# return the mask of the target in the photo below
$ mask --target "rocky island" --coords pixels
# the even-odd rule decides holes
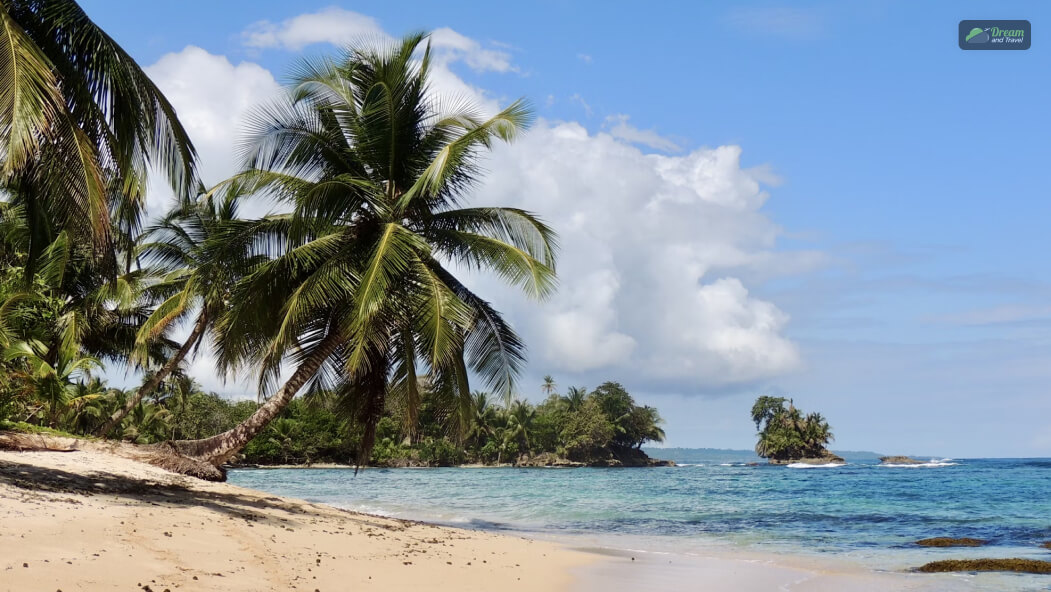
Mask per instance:
[[[815,465],[840,464],[845,462],[843,458],[829,451],[825,445],[834,438],[830,426],[820,413],[805,414],[795,407],[792,400],[781,397],[760,396],[756,401],[750,414],[758,432],[759,439],[754,450],[758,455],[768,459],[771,464],[780,464],[785,465],[798,463]]]

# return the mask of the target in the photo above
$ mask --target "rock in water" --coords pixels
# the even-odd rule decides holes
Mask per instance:
[[[975,572],[1004,571],[1041,574],[1051,574],[1051,562],[1030,559],[1010,558],[998,558],[994,559],[952,560],[935,561],[924,565],[916,570],[925,573],[956,572]]]
[[[907,456],[884,456],[879,459],[883,464],[906,464],[910,465],[915,464],[926,464],[926,461],[917,460]]]
[[[824,465],[829,464],[840,464],[845,463],[845,459],[831,452],[826,450],[823,455],[814,457],[786,459],[769,459],[770,464],[782,464],[780,465],[795,464]]]
[[[972,538],[965,538],[936,537],[932,538],[924,539],[915,542],[916,545],[930,547],[976,547],[985,545],[988,541]]]

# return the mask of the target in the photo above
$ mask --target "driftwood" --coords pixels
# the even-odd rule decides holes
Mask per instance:
[[[0,449],[23,451],[39,451],[72,452],[81,450],[102,452],[150,464],[174,473],[190,476],[209,481],[226,481],[226,472],[222,468],[216,467],[209,463],[180,454],[170,443],[147,445],[138,445],[126,442],[92,440],[43,434],[32,434],[17,432],[0,432]]]

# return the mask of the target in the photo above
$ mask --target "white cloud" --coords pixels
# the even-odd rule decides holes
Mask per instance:
[[[590,118],[593,113],[592,107],[587,103],[581,94],[575,93],[569,97],[570,101],[578,103],[582,107],[584,111],[586,116]]]
[[[504,311],[528,340],[533,372],[567,372],[567,379],[630,378],[651,392],[700,393],[768,380],[799,367],[798,348],[782,334],[789,317],[774,304],[755,296],[749,289],[750,278],[805,271],[821,262],[818,256],[777,251],[776,242],[783,232],[760,211],[768,196],[762,185],[773,179],[767,168],[742,169],[738,146],[701,149],[677,156],[645,154],[627,142],[670,148],[660,136],[633,137],[617,125],[628,125],[626,116],[605,132],[589,133],[579,122],[541,122],[514,145],[499,147],[485,163],[489,173],[472,203],[525,207],[540,214],[561,233],[560,290],[550,301],[538,305],[482,276],[470,280]],[[173,103],[200,149],[205,177],[212,182],[235,171],[234,149],[244,111],[280,90],[271,73],[254,63],[233,64],[227,59],[190,46],[181,52],[167,55],[147,70]],[[235,378],[225,385],[216,377],[211,356],[203,351],[192,365],[193,374],[208,387],[231,394],[254,393],[254,382]],[[466,95],[494,111],[499,103],[484,90],[471,86],[446,67],[434,68],[436,90]],[[312,39],[300,31],[301,21],[292,18],[255,41],[291,47]],[[443,34],[446,51],[470,52],[474,46],[453,35]],[[497,68],[501,62],[496,59],[485,68]],[[578,94],[572,98],[591,110]]]
[[[374,18],[336,7],[329,7],[314,13],[303,14],[283,21],[279,24],[264,20],[255,23],[242,33],[242,42],[249,48],[280,48],[296,51],[313,44],[324,43],[340,46],[357,42],[389,43],[395,39],[384,31]],[[475,71],[507,72],[515,70],[511,62],[510,55],[501,45],[490,43],[493,47],[487,48],[477,41],[447,27],[431,30],[430,41],[433,53],[437,59],[446,62],[462,61]]]
[[[320,43],[342,46],[353,43],[369,43],[377,45],[395,43],[397,39],[383,30],[377,21],[371,17],[336,7],[330,7],[317,12],[299,15],[276,24],[270,21],[259,21],[242,32],[242,42],[249,48],[276,48],[297,51],[307,46]],[[465,98],[480,106],[485,114],[494,114],[500,110],[499,102],[486,91],[465,81],[452,71],[453,64],[462,62],[476,72],[516,72],[506,45],[490,41],[487,46],[448,27],[431,30],[429,39],[432,49],[431,88],[437,95],[457,99]]]
[[[199,152],[201,176],[206,185],[217,183],[236,172],[238,160],[236,146],[245,114],[254,106],[280,93],[280,87],[268,70],[255,63],[244,62],[234,65],[224,56],[211,54],[196,46],[188,46],[180,52],[165,54],[154,64],[146,68],[147,73],[171,101],[180,119]],[[160,183],[151,183],[151,213],[155,214],[167,207],[170,194]]]
[[[561,235],[560,290],[551,300],[540,305],[528,302],[484,278],[472,278],[480,291],[492,295],[528,339],[534,372],[569,373],[572,380],[619,376],[642,385],[683,393],[707,392],[767,380],[798,368],[801,362],[797,346],[782,335],[789,317],[772,303],[752,296],[741,277],[759,268],[772,276],[780,267],[806,271],[818,263],[811,254],[784,253],[774,249],[781,230],[759,210],[768,196],[756,175],[740,166],[740,148],[733,146],[697,150],[681,156],[648,155],[607,133],[589,134],[581,124],[543,122],[514,145],[497,149],[487,164],[489,174],[475,196],[482,204],[519,206],[541,214]]]
[[[242,41],[247,47],[262,48],[271,48],[278,47],[291,50],[298,50],[315,43],[327,43],[339,45],[362,39],[374,39],[383,41],[391,39],[382,29],[374,18],[336,7],[329,7],[314,13],[304,14],[285,20],[278,24],[265,20],[255,23],[242,33]]]
[[[639,144],[657,150],[668,152],[679,152],[682,148],[677,143],[659,134],[653,130],[643,130],[633,126],[629,122],[630,116],[623,114],[607,116],[604,126],[610,134],[616,138],[635,144]]]
[[[515,70],[510,61],[510,55],[505,51],[494,49],[485,49],[480,43],[446,27],[432,30],[430,37],[432,49],[436,54],[451,62],[462,60],[471,68],[476,71],[508,72]]]
[[[593,62],[593,58],[591,55],[583,53],[577,53],[577,59],[586,64],[590,64]]]

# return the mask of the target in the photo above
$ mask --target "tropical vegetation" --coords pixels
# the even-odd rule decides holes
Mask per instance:
[[[787,461],[803,459],[818,459],[830,457],[830,453],[825,446],[834,439],[830,426],[823,416],[817,412],[805,414],[795,406],[792,400],[783,397],[759,396],[751,409],[751,418],[758,432],[758,441],[755,448],[756,453],[761,457],[777,461]]]
[[[381,462],[399,456],[426,462],[506,462],[545,452],[586,463],[614,459],[663,436],[657,411],[639,405],[615,382],[558,396],[553,378],[545,377],[539,406],[519,399],[517,381],[525,363],[525,344],[499,311],[461,279],[466,272],[488,274],[540,301],[555,291],[556,234],[536,214],[518,208],[469,206],[482,172],[479,159],[497,143],[513,141],[533,120],[529,104],[519,99],[491,117],[469,101],[444,101],[431,87],[431,56],[426,34],[414,34],[387,46],[357,45],[338,55],[305,59],[291,72],[285,94],[256,109],[244,131],[241,172],[209,189],[197,177],[196,151],[168,101],[136,62],[71,0],[0,0],[0,357],[0,423],[163,445],[154,451],[214,466],[245,456],[263,462],[297,462],[321,459]],[[214,352],[220,377],[259,376],[256,401],[232,403],[202,391],[189,372],[190,363],[202,348]],[[146,216],[148,171],[160,171],[177,196],[168,213]],[[281,213],[254,218],[238,215],[246,199],[269,199]],[[112,388],[102,379],[116,372],[142,379],[133,389]]]

